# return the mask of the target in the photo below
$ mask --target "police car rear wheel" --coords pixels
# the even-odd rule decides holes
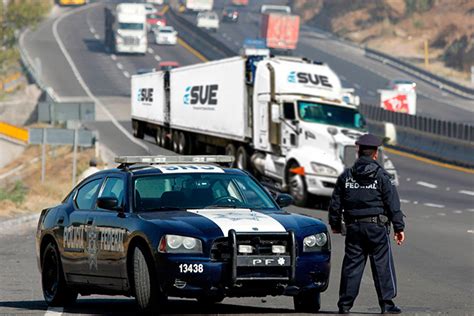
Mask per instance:
[[[321,305],[320,292],[313,290],[309,290],[298,294],[298,295],[293,297],[295,311],[300,312],[314,313],[319,311]]]
[[[160,302],[164,304],[164,296],[159,294],[160,292],[153,275],[153,266],[146,257],[144,251],[141,246],[137,246],[134,250],[133,259],[133,276],[136,302],[140,311],[145,312],[157,311],[160,306]]]
[[[42,286],[44,298],[48,305],[53,306],[66,306],[74,303],[77,299],[78,293],[68,288],[65,281],[59,253],[54,243],[50,243],[46,247],[43,254],[42,271]]]

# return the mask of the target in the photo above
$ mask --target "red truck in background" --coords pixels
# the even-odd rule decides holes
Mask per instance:
[[[267,47],[272,51],[285,52],[289,53],[296,48],[299,39],[300,17],[296,15],[273,12],[266,12],[262,14],[261,27],[261,37],[266,40]]]
[[[232,0],[232,4],[238,6],[247,6],[249,2],[249,0]]]

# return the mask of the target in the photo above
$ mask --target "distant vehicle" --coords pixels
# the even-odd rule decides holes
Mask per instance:
[[[387,85],[387,89],[395,90],[401,92],[408,92],[415,91],[416,87],[416,83],[412,81],[404,79],[395,79],[390,81]]]
[[[155,72],[157,70],[154,68],[139,68],[136,73],[137,75],[149,73]]]
[[[146,13],[147,14],[154,14],[158,12],[158,11],[154,5],[150,3],[145,3],[144,5]]]
[[[61,6],[73,6],[84,5],[88,3],[88,0],[59,0],[58,3]]]
[[[232,0],[232,4],[238,6],[247,6],[249,2],[249,0]]]
[[[269,57],[270,55],[270,51],[267,47],[264,39],[255,39],[247,38],[249,39],[245,39],[242,47],[240,51],[240,54],[244,56],[262,56]]]
[[[273,5],[262,5],[261,8],[261,14],[274,13],[287,14],[291,14],[291,9],[289,6]]]
[[[209,30],[216,31],[219,29],[219,19],[217,13],[213,11],[204,11],[206,12],[201,12],[197,15],[196,22],[197,27],[202,28]]]
[[[116,6],[115,10],[105,6],[104,12],[105,16],[105,45],[108,51],[119,53],[136,53],[145,54],[148,46],[146,20],[146,12],[143,4],[135,3],[121,3]]]
[[[234,6],[228,6],[230,7],[225,7],[222,12],[222,21],[225,22],[237,22],[239,18],[239,13],[238,9]]]
[[[145,2],[150,3],[152,3],[156,5],[162,5],[164,4],[164,0],[148,0]]]
[[[185,10],[190,11],[198,12],[205,11],[209,11],[213,10],[214,1],[212,0],[185,0]]]
[[[165,44],[170,45],[176,45],[177,41],[177,31],[171,26],[164,26],[158,28],[154,31],[155,37],[155,43],[161,45]]]
[[[159,27],[166,26],[167,22],[166,18],[163,14],[157,13],[153,13],[151,14],[147,14],[147,26],[149,31],[153,31]]]
[[[180,64],[178,62],[174,61],[161,61],[159,64],[160,70],[163,71],[168,71],[175,68],[180,67]]]
[[[299,38],[300,18],[299,16],[280,11],[265,10],[261,17],[261,30],[260,37],[266,40],[267,47],[277,54],[285,53],[288,54],[295,49],[296,49]]]

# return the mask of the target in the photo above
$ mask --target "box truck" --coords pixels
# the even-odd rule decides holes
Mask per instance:
[[[185,9],[188,11],[200,12],[201,11],[210,11],[213,9],[214,1],[212,0],[185,0]]]
[[[135,136],[141,138],[146,134],[154,137],[160,146],[170,146],[176,153],[185,154],[210,151],[235,156],[235,167],[250,170],[265,180],[269,180],[279,189],[290,192],[294,197],[297,205],[305,205],[313,196],[328,197],[332,194],[338,175],[356,160],[355,140],[365,132],[365,121],[355,105],[345,103],[339,78],[327,65],[309,60],[285,57],[249,56],[236,57],[173,69],[169,72],[160,72],[132,77],[132,123]],[[396,178],[396,173],[390,161],[382,154],[384,164]]]
[[[290,53],[295,49],[296,49],[299,37],[300,17],[296,15],[288,14],[280,12],[267,11],[261,15],[261,38],[266,40],[267,47],[273,51]]]
[[[132,53],[145,54],[148,46],[147,36],[146,15],[145,5],[139,3],[120,3],[114,9],[108,6],[104,8],[105,22],[105,46],[109,52],[124,53]]]

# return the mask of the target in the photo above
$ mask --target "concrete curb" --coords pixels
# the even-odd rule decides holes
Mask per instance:
[[[24,216],[17,218],[7,220],[0,222],[0,231],[3,231],[8,229],[12,229],[20,225],[31,222],[38,221],[40,214],[41,213],[35,213],[37,214],[33,214]]]

